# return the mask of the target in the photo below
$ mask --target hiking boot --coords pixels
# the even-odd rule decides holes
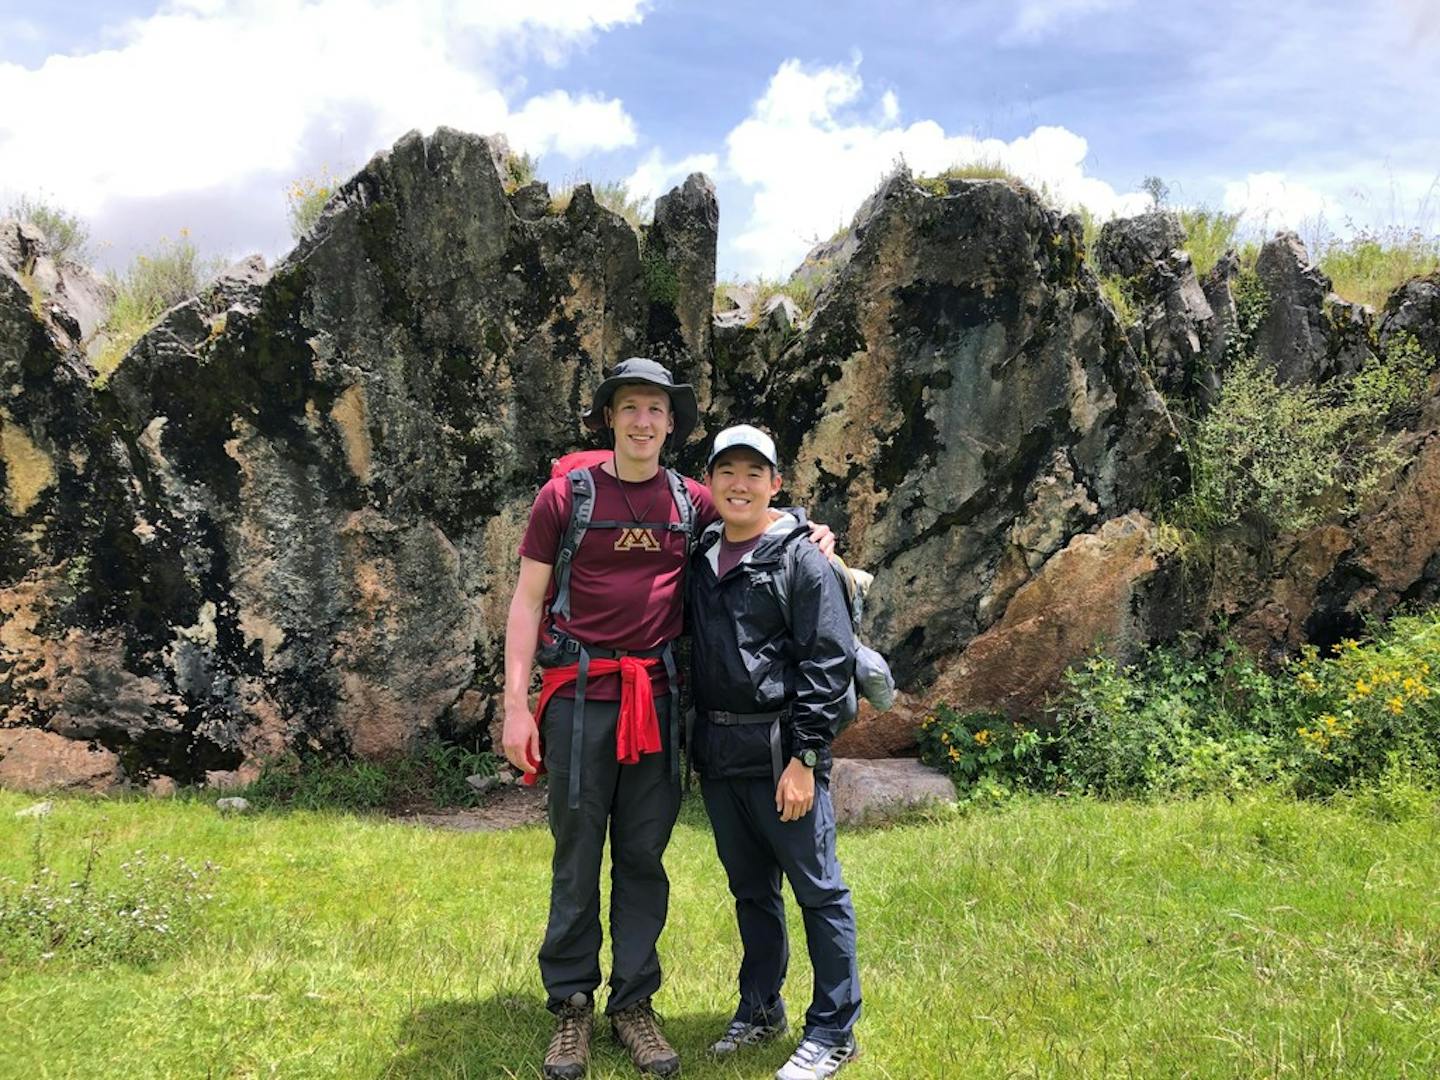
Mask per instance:
[[[782,1015],[773,1024],[751,1023],[741,1020],[732,1020],[727,1030],[709,1049],[711,1054],[717,1056],[727,1056],[736,1052],[745,1047],[759,1045],[770,1041],[785,1033],[789,1025]]]
[[[661,1032],[658,1019],[648,999],[630,1007],[614,1012],[610,1018],[615,1035],[628,1051],[633,1062],[641,1072],[661,1076],[674,1076],[680,1072],[680,1058]]]
[[[543,1073],[546,1080],[575,1080],[585,1075],[588,1063],[593,1020],[593,1003],[586,994],[578,992],[562,1002],[556,1013],[557,1024],[544,1060]]]
[[[859,1056],[859,1047],[852,1036],[846,1043],[839,1045],[827,1045],[809,1037],[803,1040],[786,1063],[775,1074],[777,1080],[828,1080],[846,1063]]]

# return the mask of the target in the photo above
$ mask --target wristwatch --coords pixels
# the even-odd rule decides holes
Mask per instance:
[[[818,753],[813,749],[807,749],[797,752],[794,756],[801,764],[808,768],[814,768],[818,761]]]

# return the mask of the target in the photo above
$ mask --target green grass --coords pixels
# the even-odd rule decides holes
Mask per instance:
[[[1386,824],[1356,809],[1260,798],[1151,804],[1019,800],[999,810],[841,834],[839,847],[859,916],[865,1011],[859,1033],[866,1054],[847,1077],[1423,1077],[1440,1068],[1440,826],[1433,812]],[[539,827],[497,834],[457,834],[344,815],[300,812],[223,819],[205,801],[61,801],[44,824],[49,849],[75,872],[95,831],[114,856],[137,848],[220,864],[219,884],[189,950],[147,966],[83,966],[77,959],[0,971],[0,1077],[534,1077],[550,1030],[534,961],[545,918],[550,839]],[[673,881],[671,918],[661,946],[668,979],[657,1003],[690,1077],[767,1077],[787,1053],[782,1044],[724,1066],[706,1061],[702,1049],[729,1017],[737,944],[732,911],[700,807],[688,804],[666,861]],[[27,873],[35,825],[12,816],[32,800],[0,792],[0,878]],[[810,978],[794,912],[790,1008],[802,1013]],[[602,1037],[591,1078],[633,1077],[621,1050]]]

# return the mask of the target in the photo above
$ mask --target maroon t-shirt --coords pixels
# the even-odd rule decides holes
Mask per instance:
[[[586,643],[627,651],[650,650],[678,637],[683,629],[683,573],[686,556],[686,538],[678,532],[606,528],[588,528],[571,567],[570,588],[571,619],[557,620],[558,628]],[[595,484],[594,522],[634,520],[631,507],[641,521],[678,522],[681,518],[663,469],[648,481],[624,484],[598,465],[590,469]],[[562,476],[548,481],[534,501],[519,555],[553,566],[570,516],[571,496],[568,478]],[[718,518],[708,488],[686,477],[685,483],[696,507],[696,532]],[[598,700],[620,700],[620,676],[616,675],[590,678],[586,696]],[[651,674],[656,693],[668,693],[668,682],[663,666],[656,665]],[[573,688],[559,695],[573,697]],[[552,581],[547,607],[555,589]]]
[[[742,561],[744,557],[756,547],[765,534],[763,532],[747,540],[734,543],[725,538],[722,532],[717,555],[717,579],[722,578],[732,569]]]

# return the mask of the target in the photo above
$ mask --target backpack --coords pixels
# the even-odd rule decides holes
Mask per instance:
[[[862,570],[849,568],[838,555],[830,555],[829,562],[846,599],[855,644],[855,674],[844,701],[836,733],[842,731],[852,723],[858,714],[859,698],[864,697],[878,712],[888,709],[894,704],[896,685],[888,663],[881,654],[859,640],[865,594],[873,581],[873,576]],[[788,553],[771,579],[786,625],[790,627],[791,562]]]
[[[686,565],[695,542],[696,509],[682,476],[673,469],[664,469],[680,518],[680,522],[593,521],[595,496],[594,483],[590,468],[612,457],[610,450],[585,450],[563,455],[552,464],[551,478],[567,477],[571,495],[571,512],[554,565],[554,592],[549,611],[552,617],[568,618],[570,614],[570,581],[572,562],[587,531],[593,528],[643,528],[684,534],[686,542]]]

